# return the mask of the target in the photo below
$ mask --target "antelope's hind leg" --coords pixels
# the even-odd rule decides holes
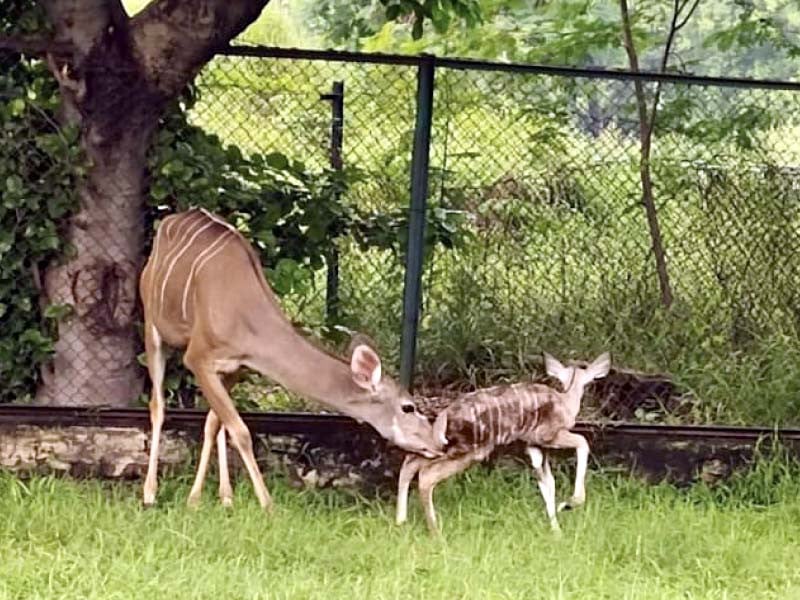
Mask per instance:
[[[164,421],[165,405],[163,394],[163,384],[165,372],[166,358],[161,337],[154,325],[146,318],[144,331],[146,358],[148,371],[151,381],[151,397],[149,406],[151,425],[151,438],[148,467],[143,490],[143,504],[147,507],[153,506],[156,502],[159,450],[162,426]]]

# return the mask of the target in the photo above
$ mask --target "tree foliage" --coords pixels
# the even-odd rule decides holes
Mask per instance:
[[[29,59],[16,52],[0,50],[0,379],[4,384],[0,394],[0,402],[28,396],[36,381],[36,366],[48,358],[52,348],[53,321],[64,314],[61,307],[41,306],[39,300],[41,284],[40,267],[56,255],[67,252],[60,235],[61,220],[76,206],[75,179],[82,171],[82,160],[77,144],[77,131],[72,128],[59,128],[55,121],[55,112],[59,103],[58,88],[41,62]],[[33,2],[5,2],[0,13],[0,34],[37,31],[43,26],[43,19]]]
[[[621,38],[618,2],[614,0],[570,0],[525,2],[521,0],[479,0],[476,12],[481,17],[469,27],[462,21],[450,21],[444,30],[429,28],[418,38],[409,37],[410,23],[402,18],[385,21],[380,0],[326,0],[320,1],[299,0],[294,11],[303,15],[310,31],[337,46],[379,51],[394,51],[404,53],[432,52],[438,54],[548,64],[626,68],[627,60]],[[800,28],[800,11],[791,0],[724,0],[720,2],[702,2],[675,46],[671,59],[671,69],[705,75],[737,75],[747,77],[789,78],[797,76],[798,32]],[[661,56],[659,51],[667,31],[671,2],[644,0],[635,3],[633,30],[643,69],[657,69]]]

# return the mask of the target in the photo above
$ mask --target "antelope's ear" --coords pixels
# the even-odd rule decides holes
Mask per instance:
[[[604,377],[609,373],[611,365],[611,358],[609,352],[605,352],[597,357],[587,368],[587,377],[588,381]]]
[[[564,387],[568,386],[570,382],[570,370],[555,358],[546,352],[543,352],[546,373],[551,376],[554,377],[560,381]]]
[[[353,381],[361,388],[371,391],[375,391],[381,380],[382,374],[381,360],[375,351],[370,347],[364,344],[360,344],[355,346],[352,352],[350,365]]]

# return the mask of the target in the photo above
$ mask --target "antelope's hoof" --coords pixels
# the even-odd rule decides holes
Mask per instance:
[[[232,508],[233,506],[233,499],[230,497],[224,497],[220,499],[221,503],[224,508]]]
[[[431,539],[437,540],[442,539],[442,532],[438,529],[434,530],[429,530],[429,535]]]
[[[441,538],[442,534],[441,527],[439,523],[432,525],[430,523],[426,523],[429,536],[434,539]]]
[[[565,511],[569,511],[577,509],[585,504],[585,499],[582,499],[573,497],[569,500],[565,502],[560,503],[558,507],[558,512]]]
[[[146,508],[150,508],[156,505],[156,496],[155,492],[145,491],[142,498],[142,505]]]
[[[196,509],[199,507],[200,503],[200,497],[198,496],[190,495],[187,499],[187,506],[191,509]]]

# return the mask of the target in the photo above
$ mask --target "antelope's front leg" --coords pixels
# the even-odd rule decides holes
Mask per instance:
[[[526,449],[529,456],[540,491],[545,503],[546,512],[550,523],[551,529],[558,534],[561,530],[557,518],[555,490],[555,482],[547,458],[542,449],[533,446]]]
[[[230,480],[230,476],[227,455],[227,444],[225,428],[220,426],[217,436],[218,459],[219,467],[219,498],[223,507],[233,507],[233,492]]]
[[[227,445],[225,429],[221,424],[220,420],[213,410],[209,409],[204,427],[203,442],[199,464],[195,480],[186,503],[191,507],[195,507],[199,504],[212,450],[214,445],[214,439],[215,435],[218,452],[219,474],[219,497],[223,507],[231,507],[233,503],[233,493],[230,478],[227,454]],[[228,394],[239,378],[238,374],[230,374],[223,377],[223,384]]]
[[[566,449],[575,449],[577,462],[573,495],[568,502],[559,503],[558,511],[574,509],[585,504],[586,495],[585,488],[585,481],[588,463],[588,458],[590,450],[588,443],[583,436],[567,431],[561,431],[556,436],[552,442],[548,444],[550,447]]]
[[[410,483],[427,460],[414,454],[407,454],[405,458],[398,477],[397,505],[396,510],[396,524],[401,526],[407,519],[407,508]]]
[[[433,492],[436,485],[442,481],[463,471],[477,460],[476,453],[471,453],[456,458],[442,457],[428,462],[419,470],[418,487],[424,510],[429,533],[435,536],[440,535],[433,500]]]
[[[196,377],[199,385],[210,407],[216,414],[230,439],[242,458],[251,480],[257,497],[262,508],[267,511],[272,511],[272,500],[254,455],[252,437],[249,430],[236,409],[218,373],[214,370],[213,365],[199,359],[190,345],[184,358],[184,362]]]

